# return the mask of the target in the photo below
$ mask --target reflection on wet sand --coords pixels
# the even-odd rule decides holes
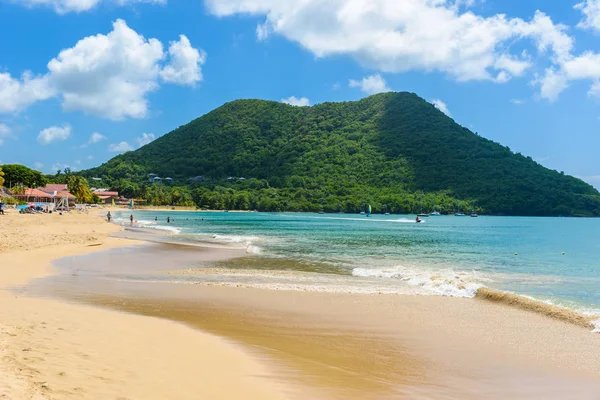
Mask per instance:
[[[487,399],[574,398],[596,400],[600,391],[600,359],[598,338],[581,328],[561,323],[524,311],[476,300],[433,297],[286,292],[215,286],[203,284],[185,285],[171,282],[173,272],[188,269],[209,268],[218,273],[217,265],[244,255],[244,250],[200,248],[153,244],[98,253],[93,256],[68,258],[58,262],[62,274],[40,281],[30,289],[33,294],[50,294],[73,300],[139,314],[170,319],[231,339],[266,357],[282,380],[306,383],[326,398]],[[230,264],[230,270],[235,270],[236,262]]]

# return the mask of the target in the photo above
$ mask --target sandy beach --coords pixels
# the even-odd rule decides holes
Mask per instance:
[[[597,399],[600,394],[600,335],[591,333],[586,321],[552,318],[526,305],[525,309],[507,305],[507,299],[487,299],[494,294],[472,299],[401,295],[375,295],[262,290],[241,285],[181,284],[125,280],[117,276],[172,274],[182,276],[205,273],[232,273],[216,266],[214,270],[180,269],[187,264],[202,265],[245,255],[245,250],[131,241],[121,237],[147,238],[132,230],[119,238],[106,236],[121,229],[92,214],[22,216],[12,214],[0,219],[0,237],[2,241],[0,290],[0,373],[3,378],[0,399],[195,399],[199,398],[248,399],[318,398],[329,399]],[[49,262],[60,257],[54,269]]]
[[[28,399],[188,399],[208,398],[283,399],[287,396],[278,384],[269,379],[269,372],[254,358],[222,339],[167,320],[145,317],[42,298],[27,298],[17,293],[29,280],[52,274],[51,260],[61,257],[98,251],[134,243],[123,239],[108,238],[107,235],[120,229],[93,214],[20,215],[10,211],[0,219],[0,398],[13,400]]]

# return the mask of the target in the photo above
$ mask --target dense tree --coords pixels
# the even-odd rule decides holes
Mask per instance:
[[[1,165],[0,167],[0,189],[3,186],[4,182],[4,175],[5,175],[3,171]]]
[[[119,187],[133,193],[135,186],[153,203],[172,204],[177,190],[167,185],[149,185],[148,174],[174,178],[176,186],[189,185],[192,189],[190,196],[199,207],[298,211],[359,212],[369,202],[376,212],[410,212],[429,211],[434,207],[443,212],[475,209],[481,212],[514,215],[600,215],[600,193],[583,181],[543,167],[530,158],[515,153],[462,127],[426,101],[411,93],[386,93],[369,97],[357,102],[325,103],[312,107],[297,107],[262,100],[243,100],[231,102],[135,151],[118,156],[97,168],[81,172],[87,177],[100,177],[112,187]]]
[[[78,202],[83,203],[90,203],[94,202],[94,198],[87,181],[84,177],[75,175],[69,174],[66,180],[68,187],[69,192],[75,196]]]
[[[5,183],[9,185],[7,186],[22,185],[33,188],[46,185],[47,181],[45,177],[38,171],[33,170],[25,166],[16,164],[5,164],[1,166],[4,173],[4,177]]]

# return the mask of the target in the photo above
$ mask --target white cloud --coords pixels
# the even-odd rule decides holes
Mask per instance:
[[[106,139],[106,137],[98,132],[93,132],[90,137],[87,143],[84,144],[79,147],[84,148],[97,143],[101,141]]]
[[[600,0],[586,0],[576,5],[575,4],[575,8],[580,10],[583,14],[583,18],[578,25],[579,28],[600,31]]]
[[[511,99],[510,102],[516,105],[521,105],[525,103],[525,101],[521,99]]]
[[[106,139],[107,138],[103,135],[97,132],[93,132],[91,135],[89,141],[88,139],[88,144],[94,144]]]
[[[378,74],[363,78],[361,81],[353,80],[349,80],[349,87],[354,88],[360,88],[364,92],[370,95],[385,92],[392,91],[388,88],[384,79]]]
[[[41,131],[40,132],[37,138],[38,143],[42,145],[46,145],[60,141],[64,141],[70,137],[72,133],[72,129],[69,124],[65,124],[61,127],[57,126],[52,126]]]
[[[591,52],[586,52],[578,56],[569,57],[560,61],[557,67],[551,67],[547,69],[543,77],[537,79],[533,82],[540,86],[540,94],[542,98],[552,101],[556,100],[562,91],[568,88],[570,82],[580,80],[592,80],[592,85],[588,93],[592,96],[600,97],[600,54]]]
[[[529,20],[508,17],[503,14],[485,16],[477,14],[469,8],[473,1],[428,0],[378,0],[374,1],[358,0],[308,0],[298,1],[254,0],[205,0],[208,10],[216,16],[229,16],[239,14],[265,16],[257,31],[258,38],[263,40],[270,35],[277,34],[297,43],[318,57],[337,55],[348,55],[354,57],[362,64],[380,71],[397,73],[414,70],[443,72],[460,81],[475,80],[490,80],[504,82],[515,76],[520,76],[533,65],[529,57],[520,53],[520,42],[525,39],[533,42],[541,53],[550,52],[553,57],[563,56],[572,50],[574,40],[565,33],[566,27],[554,24],[546,14],[538,12]]]
[[[115,120],[119,120],[126,117],[141,118],[146,116],[148,105],[145,97],[148,92],[155,90],[158,86],[156,82],[159,71],[158,63],[163,57],[162,43],[155,39],[146,39],[127,26],[123,20],[117,20],[113,25],[114,30],[107,35],[89,36],[79,41],[74,47],[61,51],[57,58],[50,61],[48,67],[54,85],[61,92],[63,99],[63,108],[67,111],[81,111]]]
[[[0,113],[13,113],[25,108],[38,101],[48,99],[56,94],[49,84],[47,77],[38,77],[34,76],[29,72],[25,72],[20,79],[16,79],[7,73],[0,73]]]
[[[436,99],[432,100],[432,103],[435,107],[448,116],[451,117],[451,114],[447,105],[445,102],[439,99]]]
[[[8,126],[5,124],[0,124],[0,146],[2,146],[3,145],[5,140],[13,137],[12,129]]]
[[[308,98],[305,97],[297,98],[295,96],[291,96],[291,97],[285,99],[281,99],[281,102],[287,104],[295,106],[310,106],[310,102]]]
[[[199,67],[205,60],[204,52],[194,49],[186,38],[182,35],[179,41],[171,43],[168,55],[164,52],[162,43],[156,39],[147,39],[132,29],[122,20],[117,20],[113,25],[113,30],[107,34],[99,34],[81,39],[73,47],[62,50],[57,57],[48,62],[48,74],[34,78],[31,73],[25,73],[21,79],[12,78],[9,73],[0,74],[0,113],[19,111],[38,101],[57,96],[61,98],[64,111],[79,111],[114,120],[121,120],[127,118],[145,118],[148,113],[148,105],[147,94],[158,89],[160,77],[165,82],[191,85],[203,78]]]
[[[87,158],[87,160],[94,160],[94,156],[92,155],[88,155]]]
[[[121,153],[131,151],[135,149],[128,143],[124,141],[123,141],[117,144],[110,144],[108,148],[109,152],[114,152]]]
[[[156,138],[155,134],[151,133],[143,133],[141,137],[137,137],[136,139],[138,143],[139,147],[141,147],[145,145],[150,143],[156,139]]]
[[[113,3],[121,6],[132,5],[138,3],[143,3],[166,4],[166,0],[85,0],[11,0],[15,3],[28,7],[44,6],[52,8],[57,14],[64,14],[72,12],[78,13],[91,10],[92,9],[101,3]]]
[[[184,35],[180,35],[180,40],[171,42],[168,50],[171,60],[170,64],[164,67],[160,73],[162,79],[166,82],[184,85],[193,85],[202,80],[201,66],[206,62],[206,52],[193,48],[188,38]]]
[[[41,170],[44,166],[44,164],[40,162],[34,162],[33,165],[36,169]]]
[[[596,80],[593,84],[588,92],[589,95],[593,97],[600,98],[600,80]]]
[[[568,79],[566,75],[552,67],[546,69],[544,76],[536,79],[533,83],[540,86],[540,97],[547,100],[552,101],[556,101],[561,92],[565,90],[568,86]]]

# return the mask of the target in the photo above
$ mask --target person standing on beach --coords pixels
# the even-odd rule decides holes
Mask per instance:
[[[110,210],[107,214],[107,216],[106,216],[109,223],[111,222],[111,213]]]

